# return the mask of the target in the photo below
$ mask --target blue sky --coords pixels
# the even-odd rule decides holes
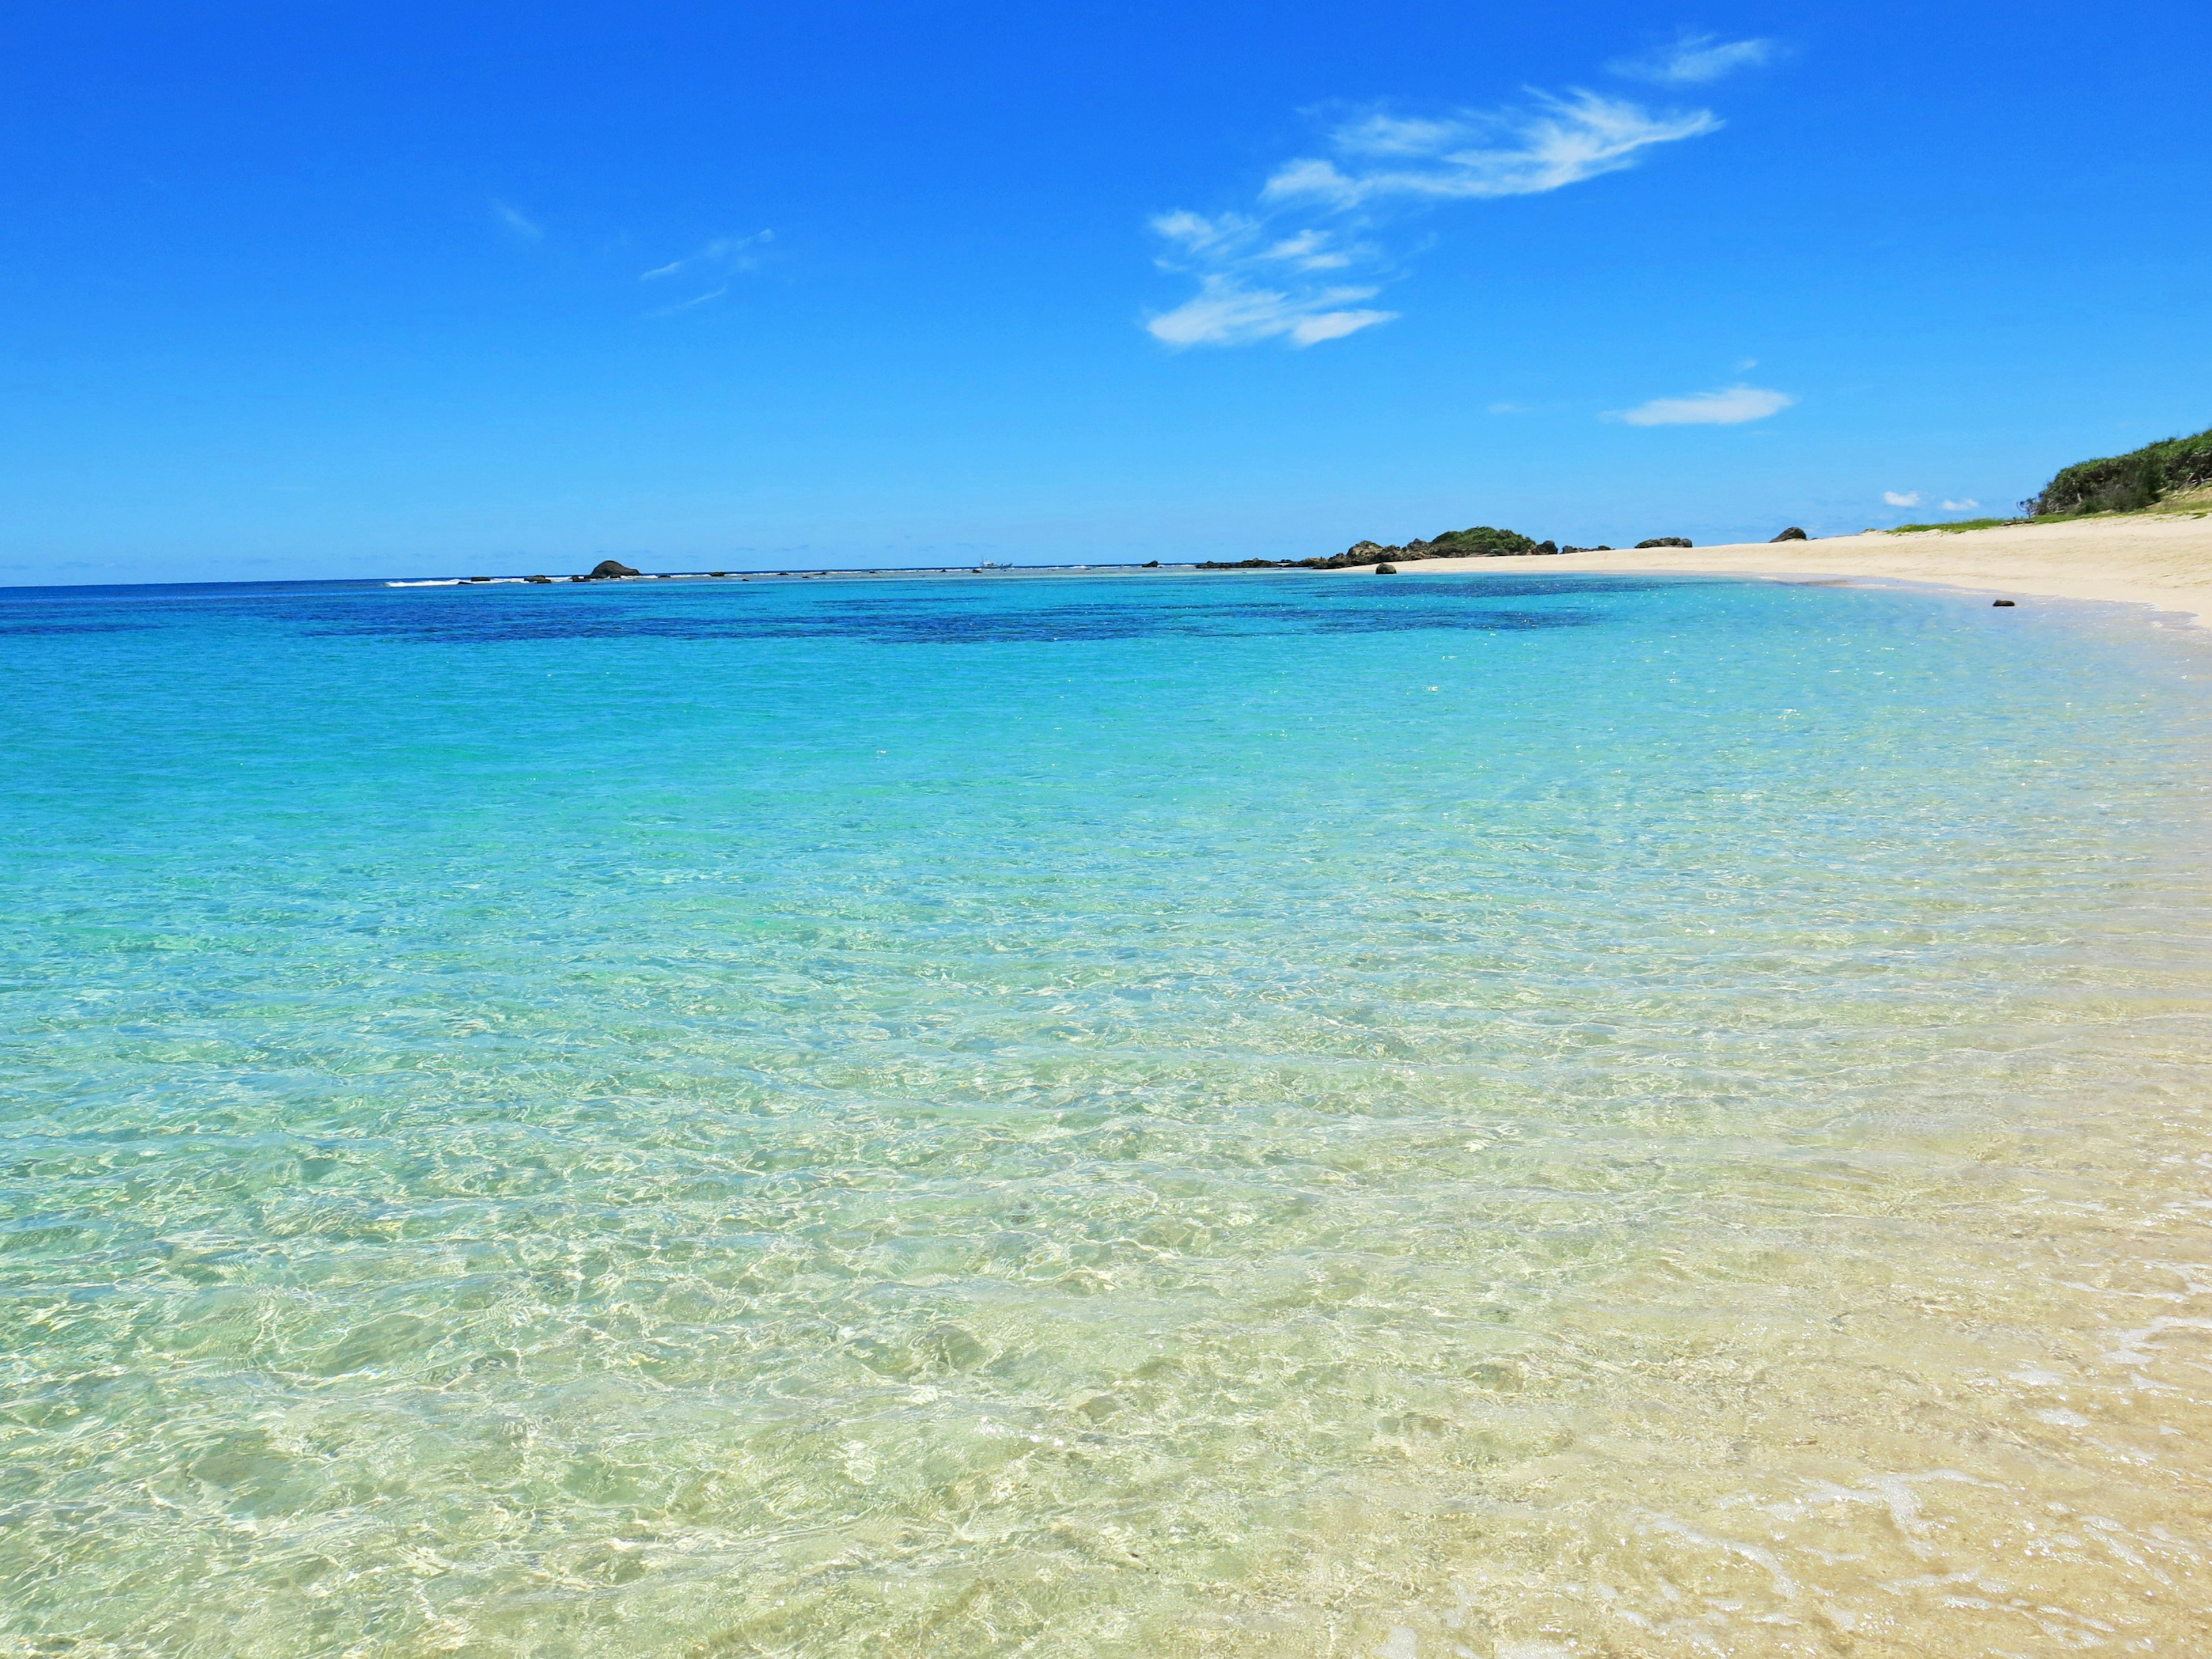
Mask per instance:
[[[2200,5],[1905,5],[1093,4],[307,5],[293,3],[17,8],[1,60],[0,583],[568,571],[610,554],[659,569],[1309,555],[1482,522],[1582,544],[1678,533],[1711,542],[2008,508],[2062,463],[2212,423],[2211,11]]]

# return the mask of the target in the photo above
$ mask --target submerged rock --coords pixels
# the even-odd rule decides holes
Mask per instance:
[[[1374,574],[1380,575],[1389,575],[1398,574],[1396,565],[1388,562],[1381,562],[1376,565]]]
[[[1791,526],[1785,529],[1771,540],[1775,543],[1789,541],[1801,541],[1808,539],[1807,533],[1802,527]]]
[[[1992,602],[1994,607],[2005,608],[2010,608],[2016,606],[2016,602],[2009,599],[1999,599]]]

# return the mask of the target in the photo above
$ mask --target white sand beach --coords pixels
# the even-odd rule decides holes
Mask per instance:
[[[2190,617],[2201,627],[2212,620],[2212,514],[2138,514],[1956,532],[1936,531],[1902,535],[1877,532],[1827,539],[1570,554],[1541,560],[1545,570],[1714,573],[1796,577],[1856,577],[1936,584],[2005,594],[2136,604]],[[1517,567],[1517,562],[1479,558],[1412,562],[1398,566],[1407,574]]]

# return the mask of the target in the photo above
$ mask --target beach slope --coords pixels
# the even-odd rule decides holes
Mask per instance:
[[[1879,532],[1818,540],[1574,553],[1541,559],[1542,568],[1595,572],[1669,572],[1802,577],[1881,579],[1942,585],[2006,594],[2138,604],[2188,616],[2200,626],[2212,621],[2212,516],[2196,514],[2128,515],[1955,532],[1934,531],[1901,535]],[[1422,561],[1398,567],[1407,574],[1522,568],[1525,562],[1475,558]]]

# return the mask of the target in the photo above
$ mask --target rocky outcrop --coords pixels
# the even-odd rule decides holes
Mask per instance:
[[[1635,544],[1638,550],[1664,548],[1692,548],[1694,544],[1691,539],[1679,537],[1662,537],[1645,539]]]
[[[1380,575],[1393,575],[1398,574],[1397,566],[1389,562],[1382,562],[1376,565],[1374,574]]]
[[[1790,526],[1771,539],[1774,543],[1791,541],[1802,541],[1808,539],[1807,533],[1802,527]]]
[[[639,576],[641,573],[636,569],[612,559],[600,561],[584,580],[606,580]]]
[[[1565,550],[1548,540],[1540,543],[1510,530],[1480,525],[1463,530],[1442,532],[1434,538],[1417,538],[1403,545],[1385,545],[1364,539],[1337,555],[1295,560],[1272,561],[1256,558],[1233,562],[1203,562],[1197,568],[1212,569],[1267,568],[1317,569],[1338,569],[1394,561],[1400,563],[1429,559],[1544,556]]]

